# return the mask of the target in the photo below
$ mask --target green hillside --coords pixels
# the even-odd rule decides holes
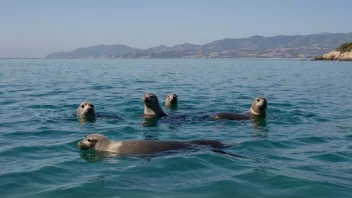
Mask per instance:
[[[342,52],[340,53],[351,52],[352,50],[352,42],[348,42],[350,43],[345,43],[343,44],[338,48],[335,50]]]

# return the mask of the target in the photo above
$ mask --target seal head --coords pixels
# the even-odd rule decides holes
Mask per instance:
[[[178,96],[174,93],[170,93],[166,98],[165,105],[166,107],[177,106],[178,104]]]
[[[107,145],[109,145],[110,142],[111,141],[104,136],[99,134],[92,134],[88,136],[87,136],[81,141],[79,141],[77,145],[80,149],[85,150],[95,149],[98,150],[102,150],[101,147],[103,147]]]
[[[147,93],[143,96],[142,100],[144,104],[144,115],[148,116],[149,117],[160,117],[168,115],[164,112],[159,103],[158,98],[154,93]]]
[[[252,103],[252,105],[249,111],[249,112],[251,115],[264,117],[266,116],[267,104],[267,99],[263,97],[256,97]]]
[[[94,118],[96,117],[96,113],[94,104],[88,101],[84,101],[86,102],[82,102],[78,108],[77,113],[77,117],[84,118]]]

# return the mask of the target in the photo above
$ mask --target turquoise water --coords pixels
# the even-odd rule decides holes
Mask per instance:
[[[1,59],[0,64],[0,197],[135,197],[143,195],[150,197],[352,197],[352,64],[348,62],[333,62],[286,60],[119,60],[47,60],[23,59],[13,60]],[[236,144],[223,151],[245,156],[240,158],[213,152],[205,149],[194,152],[183,152],[155,157],[113,157],[79,150],[76,145],[86,134],[99,133],[113,140],[132,139],[183,139],[214,139]],[[220,111],[242,112],[248,110],[252,101],[257,96],[265,96],[268,100],[268,117],[258,122],[250,121],[211,121],[200,116],[208,113]],[[150,123],[141,116],[143,112],[142,96],[146,92],[154,92],[163,104],[168,93],[176,92],[180,100],[178,109],[164,109],[170,116],[155,123]],[[91,100],[100,114],[117,115],[123,119],[107,117],[99,118],[95,122],[79,123],[75,115],[78,105],[85,100]]]

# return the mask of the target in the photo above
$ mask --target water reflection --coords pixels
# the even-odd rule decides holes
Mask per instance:
[[[118,119],[122,120],[122,118],[115,114],[111,113],[106,113],[102,114],[98,113],[97,116],[99,118],[105,118]]]
[[[171,128],[177,128],[177,127],[182,125],[183,123],[188,121],[186,115],[170,115],[159,118],[157,117],[144,117],[144,122],[141,124],[145,127],[153,127],[158,126],[159,122],[167,123],[170,127]]]
[[[261,131],[264,132],[262,131],[268,132],[267,126],[267,122],[266,118],[258,117],[253,117],[251,120],[253,129],[257,131]]]
[[[100,118],[107,119],[112,119],[123,120],[122,118],[115,114],[112,114],[107,113],[103,114],[97,114],[97,116],[92,118],[82,117],[77,117],[77,118],[79,122],[79,123],[84,124],[89,123],[93,123],[97,121],[97,118],[102,119]]]
[[[163,106],[163,107],[168,109],[172,111],[177,111],[178,109],[178,105],[176,104],[177,105],[169,106]]]
[[[143,121],[142,126],[147,127],[154,127],[158,126],[158,125],[160,118],[156,117],[149,118],[145,117],[144,118],[144,123]]]
[[[158,136],[159,136],[158,130],[154,129],[156,130],[145,130],[143,133],[143,135],[146,137],[143,139],[148,140],[158,140]]]
[[[101,151],[97,151],[93,150],[87,151],[80,151],[80,157],[87,161],[87,162],[91,163],[106,160],[104,159],[121,158],[131,158],[131,157],[144,159],[149,161],[153,158],[168,155],[176,154],[184,152],[195,152],[200,150],[201,149],[196,147],[192,147],[190,148],[186,148],[171,150],[169,150],[161,152],[149,154],[127,154],[129,155],[116,153]]]
[[[103,160],[110,159],[114,161],[114,162],[118,162],[115,160],[112,159],[114,158],[138,158],[143,159],[149,161],[154,158],[157,157],[169,155],[173,155],[183,153],[193,153],[198,152],[202,150],[208,150],[220,155],[224,155],[228,157],[243,158],[248,158],[248,157],[234,153],[225,151],[223,149],[219,148],[209,148],[208,146],[200,145],[199,146],[186,148],[177,149],[173,150],[169,150],[161,152],[149,154],[136,154],[130,155],[114,153],[110,152],[100,151],[91,150],[89,151],[80,151],[80,157],[86,161],[90,163],[98,162]],[[233,145],[228,145],[229,148]]]
[[[267,120],[268,119],[259,117],[255,117],[251,119],[252,125],[253,130],[254,128],[255,133],[252,135],[259,138],[267,138],[268,136],[269,131],[267,127]]]
[[[81,151],[79,156],[88,162],[93,163],[91,162],[96,162],[104,160],[108,158],[114,158],[119,156],[119,154],[115,153],[108,152],[94,151]]]
[[[77,118],[80,124],[92,123],[96,122],[96,118],[85,118],[79,117]]]

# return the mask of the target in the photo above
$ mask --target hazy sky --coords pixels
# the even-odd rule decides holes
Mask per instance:
[[[170,46],[187,42],[195,44],[204,44],[211,41],[226,38],[240,38],[255,35],[272,36],[281,34],[285,35],[308,34],[326,32],[338,33],[352,32],[352,0],[346,0],[289,0],[245,0],[241,1],[233,0],[209,0],[179,0],[175,1],[159,0],[128,0],[124,1],[112,0],[99,1],[87,0],[78,1],[70,0],[59,0],[55,1],[45,0],[0,0],[0,58],[9,57],[43,57],[49,53],[61,51],[70,51],[80,47],[86,47],[101,44],[125,44],[132,47],[145,48],[161,45]]]

